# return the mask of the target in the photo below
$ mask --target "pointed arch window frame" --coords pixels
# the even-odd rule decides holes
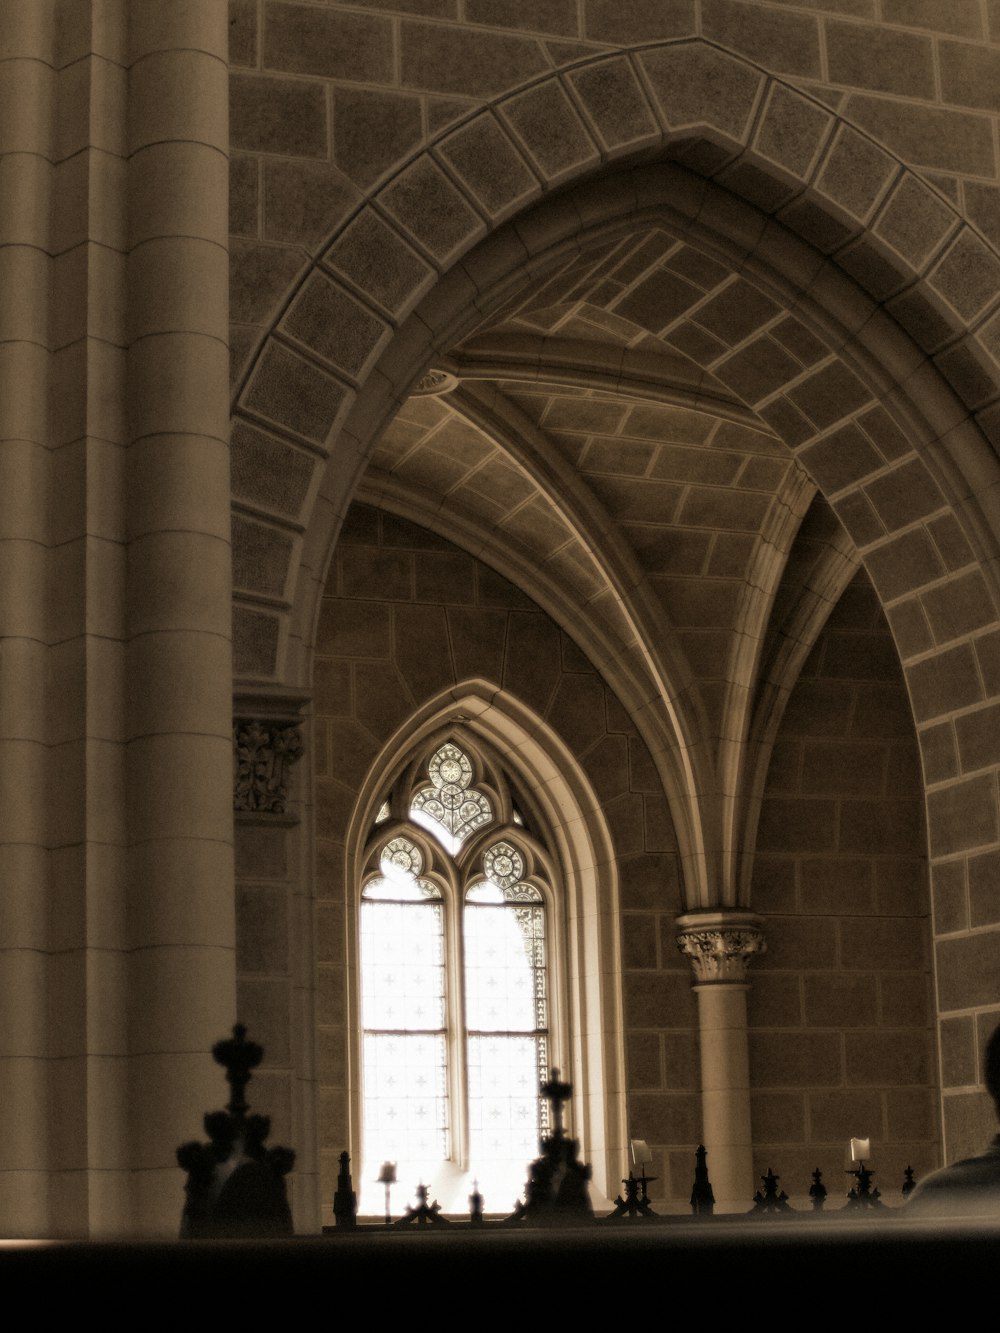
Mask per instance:
[[[618,871],[611,834],[599,800],[579,762],[548,724],[531,708],[486,680],[470,679],[434,697],[403,722],[371,764],[360,786],[346,833],[346,883],[358,886],[348,894],[347,952],[348,1062],[345,1084],[349,1150],[356,1163],[362,1163],[357,910],[366,857],[372,836],[380,836],[399,821],[399,808],[386,815],[381,807],[409,773],[412,784],[416,755],[429,753],[431,738],[455,735],[475,752],[489,753],[510,777],[517,805],[511,812],[511,831],[519,835],[536,824],[544,830],[559,869],[558,900],[552,914],[560,937],[549,942],[555,974],[549,981],[561,1009],[555,1023],[565,1044],[560,1066],[575,1085],[570,1127],[593,1171],[593,1191],[611,1202],[628,1167],[628,1131],[624,1058],[624,1017],[617,979],[622,971]],[[322,1145],[334,1164],[343,1145],[340,1139]],[[457,1211],[466,1210],[463,1195]]]
[[[394,784],[392,797],[378,804],[364,858],[369,870],[362,875],[359,920],[363,914],[368,887],[383,879],[378,866],[385,848],[405,839],[419,849],[420,877],[431,875],[443,907],[448,1127],[447,1159],[461,1175],[474,1169],[474,1109],[470,1103],[471,1044],[487,1035],[470,1026],[466,1010],[466,908],[489,905],[467,902],[467,893],[490,880],[490,851],[500,848],[515,852],[511,860],[520,862],[518,881],[527,885],[526,901],[541,909],[544,928],[545,1023],[520,1032],[497,1030],[496,1036],[518,1046],[533,1045],[536,1082],[540,1083],[553,1059],[557,1064],[566,1048],[564,1007],[561,995],[566,981],[558,958],[565,946],[558,916],[561,897],[558,868],[544,844],[514,817],[520,814],[520,795],[497,764],[485,764],[477,746],[472,748],[477,769],[492,769],[483,785],[493,806],[494,819],[470,832],[453,851],[449,829],[434,830],[426,824],[413,822],[411,802],[401,798],[422,788],[419,780],[440,747],[421,750],[423,757]],[[538,1137],[547,1130],[547,1106],[534,1087],[530,1095],[537,1116],[524,1157],[523,1167],[536,1155]],[[363,1004],[359,1010],[362,1050],[377,1030],[366,1027]],[[509,1211],[524,1180],[518,1180],[500,1207]],[[369,1176],[373,1153],[364,1142],[362,1156]],[[366,1113],[364,1095],[361,1102],[362,1122]],[[359,975],[364,963],[359,946]],[[520,905],[512,901],[507,905],[515,912]]]

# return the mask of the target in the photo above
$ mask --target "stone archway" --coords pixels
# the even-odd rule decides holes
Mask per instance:
[[[238,388],[235,406],[237,639],[238,675],[293,677],[294,644],[308,624],[308,614],[286,630],[280,608],[306,600],[366,452],[366,440],[379,432],[424,366],[452,342],[464,318],[557,244],[573,246],[591,227],[664,205],[710,243],[728,245],[777,274],[826,316],[831,342],[849,356],[875,350],[882,395],[902,412],[924,416],[907,424],[925,451],[946,439],[952,467],[974,474],[986,454],[964,423],[971,414],[990,433],[997,364],[991,352],[992,292],[1000,260],[946,199],[898,160],[821,104],[710,43],[685,40],[589,61],[511,94],[440,137],[336,229],[292,290]],[[660,192],[657,171],[640,165],[652,158],[683,163],[695,175]],[[250,513],[257,504],[262,512],[283,512],[308,540],[256,526]],[[637,164],[609,190],[599,179],[615,164]],[[955,502],[962,503],[983,487],[955,478]],[[305,448],[304,456],[268,438],[268,426]],[[535,203],[560,191],[548,214],[532,214]],[[956,393],[953,401],[937,387],[933,366]],[[256,600],[256,611],[243,606],[241,590]],[[904,218],[917,213],[924,223],[906,228]],[[893,338],[895,324],[914,340]],[[709,177],[726,192],[705,188]],[[336,436],[336,458],[326,455]]]
[[[860,549],[882,597],[895,603],[892,618],[904,660],[920,654],[909,672],[918,723],[987,701],[975,650],[962,639],[993,623],[993,537],[983,512],[996,482],[994,459],[982,432],[991,430],[994,364],[989,348],[995,256],[947,202],[898,161],[811,99],[708,43],[684,41],[593,61],[510,96],[434,143],[340,228],[300,283],[241,386],[233,428],[239,509],[234,518],[237,673],[300,684],[330,544],[368,451],[417,376],[518,279],[557,247],[574,247],[589,230],[655,211],[783,290],[837,351],[837,360],[796,381],[793,398],[772,396],[764,415],[790,441]],[[962,849],[945,828],[957,803],[973,810],[978,829],[996,832],[997,816],[985,778],[963,782],[955,761],[947,778],[960,780],[930,801],[932,851],[946,856]],[[880,455],[837,414],[830,429],[828,400],[845,394],[857,412],[878,399],[897,435]],[[951,510],[972,543],[978,568],[950,575],[948,559],[916,521]],[[666,177],[662,168],[636,165],[612,179],[597,172],[655,153],[713,175],[724,191],[689,173]],[[938,698],[938,643],[957,671],[949,698]],[[250,515],[253,501],[295,516],[283,530]],[[558,108],[575,131],[557,152],[547,141]],[[900,216],[923,209],[919,238],[900,226]],[[567,79],[593,122],[589,130],[569,102]],[[528,207],[556,188],[559,192],[541,212]],[[932,313],[938,354],[926,355]],[[489,181],[475,176],[486,159],[492,163]],[[813,418],[797,408],[813,400]],[[864,224],[879,203],[875,227]]]
[[[930,847],[937,882],[953,901],[987,864],[1000,834],[990,721],[995,689],[995,542],[989,518],[998,469],[988,444],[997,370],[990,347],[997,257],[934,188],[821,104],[709,43],[670,43],[586,62],[498,100],[417,156],[340,227],[297,284],[239,390],[233,443],[238,506],[234,519],[238,669],[248,677],[304,686],[327,562],[340,521],[375,442],[420,377],[522,285],[545,279],[556,262],[583,253],[594,240],[655,220],[744,275],[748,285],[780,303],[825,349],[811,365],[783,363],[767,330],[741,350],[747,368],[729,366],[740,397],[787,445],[831,505],[859,551],[887,610],[904,665],[924,753]],[[994,932],[977,932],[938,944],[940,1010],[983,1008],[995,998],[977,983],[997,945]],[[599,369],[620,379],[648,374],[624,357]]]
[[[536,811],[551,839],[562,919],[554,922],[551,1004],[562,1032],[563,1070],[576,1087],[574,1130],[587,1144],[597,1192],[613,1198],[623,1167],[623,1146],[627,1138],[622,1015],[610,978],[621,972],[618,912],[618,880],[606,814],[588,776],[561,739],[532,710],[490,681],[470,678],[433,697],[391,732],[366,773],[346,821],[325,832],[331,842],[342,842],[346,855],[348,998],[351,1078],[346,1099],[350,1108],[341,1125],[331,1118],[329,1129],[339,1132],[344,1124],[352,1125],[355,1151],[361,1142],[361,1123],[357,915],[360,874],[365,844],[371,837],[377,810],[402,765],[433,735],[456,734],[488,748],[537,803]],[[332,1181],[342,1142],[336,1137],[319,1145]],[[321,1096],[340,1098],[342,1088],[321,1088]]]

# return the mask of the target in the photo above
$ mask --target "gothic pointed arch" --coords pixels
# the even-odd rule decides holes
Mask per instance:
[[[918,725],[940,716],[925,689],[940,654],[983,655],[973,640],[996,618],[995,545],[986,517],[1000,472],[989,442],[1000,378],[991,346],[996,283],[969,293],[955,285],[960,256],[973,256],[982,273],[995,273],[1000,260],[935,187],[837,113],[741,57],[699,39],[663,43],[588,61],[506,96],[440,136],[338,226],[304,272],[250,365],[237,396],[233,449],[246,485],[234,523],[238,671],[299,681],[307,676],[323,577],[339,522],[376,443],[415,387],[445,394],[461,364],[418,384],[425,373],[513,300],[638,227],[663,227],[711,266],[739,275],[745,287],[707,292],[708,305],[786,311],[779,326],[768,314],[735,351],[716,358],[710,374],[689,356],[659,379],[630,347],[602,352],[605,380],[640,401],[662,400],[727,419],[749,411],[827,498],[860,552],[891,619],[916,703]],[[742,801],[732,777],[716,771],[714,750],[746,735],[747,676],[760,659],[761,623],[771,595],[753,580],[743,598],[753,613],[741,646],[706,692],[714,709],[707,737],[691,735],[685,682],[672,681],[649,702],[641,723],[664,735],[659,748],[687,772],[676,816],[691,904],[706,906],[739,892],[725,807]],[[566,99],[570,87],[589,117],[575,164],[545,167],[544,145],[519,132],[526,100]],[[280,518],[268,504],[253,518],[251,462],[266,460],[272,472],[294,464],[299,501]],[[937,814],[948,821],[955,800],[992,803],[985,783],[954,766],[965,795],[929,799],[932,850],[947,855],[958,849],[950,833],[933,834]],[[574,354],[550,339],[544,357],[524,357],[524,378],[572,374]],[[467,147],[479,139],[494,143],[507,167],[489,188],[475,176]],[[601,75],[639,92],[613,112],[588,92]],[[907,239],[891,221],[922,202],[933,235]],[[442,193],[456,200],[447,235],[437,235],[426,202]],[[354,314],[350,366],[323,330],[342,328],[345,307]],[[987,693],[969,688],[962,707],[988,707]],[[597,582],[589,605],[619,596]],[[627,651],[601,665],[613,674]],[[732,92],[723,102],[715,96],[721,80]]]
[[[662,563],[651,576],[702,675],[691,681],[665,673],[664,689],[625,689],[635,655],[623,641],[599,665],[654,743],[675,816],[689,907],[732,906],[745,880],[734,859],[753,855],[751,823],[739,815],[755,798],[744,742],[760,735],[749,711],[756,674],[768,662],[768,622],[793,545],[774,514],[807,512],[808,486],[828,503],[872,579],[902,661],[923,753],[929,854],[949,902],[968,893],[975,867],[994,855],[1000,830],[995,777],[1000,751],[991,722],[1000,688],[996,669],[997,545],[990,520],[1000,472],[994,452],[999,380],[995,333],[1000,257],[934,183],[822,101],[708,40],[662,42],[588,59],[504,93],[439,134],[365,198],[354,201],[290,282],[237,387],[233,440],[237,671],[253,679],[308,682],[325,578],[337,531],[367,468],[367,499],[413,487],[447,532],[461,530],[454,501],[491,447],[474,487],[480,525],[466,528],[473,551],[521,542],[521,569],[544,571],[550,610],[570,633],[583,608],[592,624],[622,623],[630,592],[616,583],[606,551],[595,561],[552,485],[537,486],[494,439],[461,435],[447,397],[475,378],[526,403],[552,385],[569,418],[579,397],[627,417],[659,408],[713,423],[712,445],[752,431],[746,474],[773,474],[752,560],[739,563],[740,515],[726,531],[726,559],[712,551],[699,569],[731,598],[730,641],[704,623],[700,590],[669,562],[693,557],[698,541],[680,541],[599,468],[603,503]],[[995,956],[994,930],[937,944],[951,981],[939,992],[943,1012],[983,1007],[991,998],[965,985],[961,956]],[[600,285],[601,267],[637,236],[658,251],[649,269]],[[553,153],[540,105],[561,107],[575,132]],[[645,503],[669,505],[673,478],[647,471]],[[581,283],[600,298],[584,316],[562,310]],[[406,484],[384,487],[374,460]],[[788,505],[790,476],[800,484],[799,506]],[[535,292],[552,298],[550,307],[528,308]],[[611,430],[602,447],[621,447]]]
[[[991,432],[998,372],[990,335],[992,302],[959,293],[950,256],[971,255],[985,272],[1000,261],[944,195],[838,113],[744,58],[703,39],[683,39],[585,60],[506,95],[423,148],[366,202],[343,218],[298,274],[238,383],[235,403],[238,517],[235,522],[237,634],[241,674],[295,676],[302,670],[301,649],[310,642],[315,592],[341,515],[375,440],[418,378],[518,283],[535,280],[553,250],[578,251],[586,234],[653,209],[709,247],[785,281],[795,302],[804,295],[811,319],[853,371],[868,361],[921,445],[950,476],[953,498],[964,506],[981,486],[960,479],[984,452],[975,427]],[[525,107],[580,98],[590,124],[579,123],[579,155],[571,165],[550,160],[543,143],[545,117],[531,138]],[[773,415],[829,491],[825,441],[797,421],[783,401]],[[934,235],[904,238],[888,219],[924,205]],[[266,473],[289,467],[287,497],[276,505],[265,500]],[[454,200],[447,236],[435,234],[430,200],[443,195]],[[479,180],[476,143],[504,170]],[[338,437],[336,479],[322,480],[332,437]],[[352,325],[342,351],[322,330],[343,329],[348,314]],[[603,368],[613,383],[621,385],[624,362]],[[933,446],[947,437],[953,459],[946,464]],[[596,91],[610,82],[623,96],[609,101]],[[558,188],[547,214],[537,205]],[[987,526],[968,514],[981,537]]]
[[[360,788],[347,835],[347,877],[357,908],[349,949],[353,1123],[357,1128],[352,1153],[371,1177],[373,1160],[393,1139],[384,1124],[403,1118],[391,1098],[399,1087],[364,1049],[421,1043],[422,1079],[435,1068],[437,1099],[404,1094],[417,1119],[438,1125],[431,1160],[422,1161],[452,1206],[462,1209],[471,1178],[511,1181],[526,1146],[545,1126],[536,1075],[556,1063],[574,1083],[573,1132],[581,1139],[599,1193],[613,1195],[626,1158],[621,997],[608,982],[620,966],[616,877],[607,829],[585,775],[548,727],[516,700],[484,681],[467,681],[445,697],[437,696],[399,728],[371,766]],[[367,971],[391,998],[394,983],[378,965],[362,919],[381,907],[419,919],[422,958],[434,957],[437,981],[422,979],[442,993],[434,1027],[418,1028],[410,1018],[379,1028],[382,999],[365,1002],[362,984]],[[476,792],[475,815],[461,840],[455,838],[445,801],[426,818],[425,790],[440,792],[449,779],[465,794]],[[506,1166],[485,1159],[501,1140],[485,1131],[500,1122],[510,1123]],[[386,878],[395,854],[397,869],[388,873],[406,881],[401,893]],[[493,996],[506,987],[508,1009],[500,1015]],[[503,1083],[505,1091],[494,1106],[485,1088]]]

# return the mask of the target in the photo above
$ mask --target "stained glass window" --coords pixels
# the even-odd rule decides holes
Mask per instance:
[[[448,1156],[447,1043],[444,910],[440,889],[431,881],[421,877],[423,859],[418,847],[403,836],[388,841],[380,855],[380,876],[367,882],[362,893],[360,959],[366,1152],[370,1160],[404,1160],[417,1172],[428,1171]]]
[[[544,897],[538,888],[521,880],[524,859],[513,845],[502,841],[486,851],[482,862],[487,878],[472,885],[467,891],[463,919],[470,1154],[486,1192],[520,1191],[527,1163],[534,1159],[543,1125],[539,1088],[548,1071],[548,1027]]]
[[[473,775],[471,763],[467,755],[450,741],[435,752],[428,764],[429,785],[423,787],[414,794],[410,808],[411,817],[432,832],[453,855],[471,833],[494,819],[492,807],[486,795],[471,787]]]
[[[477,1180],[489,1211],[509,1212],[523,1192],[529,1165],[547,1128],[547,1107],[538,1094],[550,1065],[546,900],[536,852],[508,798],[506,826],[487,790],[503,792],[503,781],[476,785],[477,762],[452,740],[434,750],[403,803],[413,821],[412,836],[403,829],[372,844],[372,870],[362,886],[360,948],[365,1184],[383,1161],[398,1162],[398,1178],[411,1191],[418,1182],[434,1186],[450,1173],[458,1184],[444,1206],[464,1210],[472,1179]],[[496,829],[485,842],[481,830]]]

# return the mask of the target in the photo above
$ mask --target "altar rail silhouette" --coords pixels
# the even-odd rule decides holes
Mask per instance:
[[[524,1200],[507,1216],[485,1221],[483,1199],[476,1186],[470,1196],[467,1223],[472,1228],[538,1226],[560,1227],[629,1221],[653,1224],[677,1219],[657,1214],[648,1192],[655,1178],[646,1178],[644,1165],[638,1178],[632,1172],[622,1181],[624,1192],[616,1197],[613,1209],[603,1217],[595,1216],[587,1190],[591,1168],[579,1160],[579,1143],[567,1135],[563,1122],[563,1107],[572,1095],[571,1085],[559,1079],[559,1070],[553,1069],[549,1080],[541,1085],[540,1093],[550,1104],[549,1122],[554,1130],[540,1140],[540,1156],[527,1166]],[[771,1167],[761,1178],[761,1186],[748,1201],[747,1212],[727,1215],[755,1218],[789,1218],[797,1214],[817,1216],[825,1210],[830,1195],[818,1166],[812,1173],[808,1211],[794,1208]],[[392,1220],[387,1187],[385,1225],[398,1227],[448,1227],[461,1219],[445,1215],[436,1201],[430,1199],[428,1186],[422,1181],[415,1186],[417,1206],[406,1205],[403,1215]],[[888,1209],[879,1189],[873,1184],[874,1170],[860,1158],[848,1172],[855,1180],[843,1201],[841,1211],[875,1213]],[[357,1201],[350,1173],[350,1157],[346,1150],[340,1155],[340,1171],[333,1204],[336,1231],[358,1229]],[[695,1150],[694,1178],[690,1198],[691,1215],[702,1220],[714,1217],[715,1203],[704,1144]],[[898,1194],[900,1204],[915,1187],[914,1171],[908,1166]],[[394,1170],[391,1179],[383,1174],[380,1179],[395,1184]],[[851,1154],[862,1140],[851,1140]],[[385,1163],[383,1173],[395,1164]]]
[[[343,1316],[349,1301],[363,1297],[382,1322],[413,1319],[431,1301],[458,1300],[464,1321],[543,1315],[547,1324],[614,1316],[646,1320],[651,1299],[709,1301],[713,1320],[746,1319],[753,1302],[786,1300],[803,1291],[834,1301],[849,1295],[854,1311],[868,1319],[899,1318],[900,1299],[919,1280],[922,1300],[954,1300],[957,1292],[990,1289],[1000,1248],[1000,1221],[929,1220],[882,1200],[863,1161],[851,1172],[856,1181],[839,1209],[815,1170],[808,1209],[793,1209],[771,1169],[744,1214],[715,1215],[706,1151],[697,1149],[690,1217],[657,1216],[643,1175],[630,1175],[608,1216],[595,1217],[582,1185],[590,1174],[558,1117],[528,1175],[525,1200],[507,1218],[489,1219],[475,1190],[467,1218],[447,1219],[423,1185],[401,1218],[377,1225],[359,1224],[348,1154],[343,1152],[334,1208],[337,1224],[327,1236],[292,1236],[284,1182],[294,1160],[290,1149],[267,1147],[268,1119],[251,1115],[243,1092],[263,1053],[239,1027],[213,1051],[230,1085],[229,1105],[204,1119],[209,1142],[182,1144],[177,1157],[189,1175],[181,1239],[164,1241],[4,1242],[0,1259],[8,1302],[38,1303],[60,1291],[103,1310],[113,1292],[130,1324],[149,1314],[189,1322],[210,1316],[256,1328],[282,1327],[303,1301],[326,1302]],[[565,1100],[568,1090],[554,1072],[549,1091]],[[909,1169],[899,1192],[900,1202],[913,1183]]]
[[[346,1150],[340,1156],[340,1172],[333,1203],[335,1226],[323,1228],[325,1235],[354,1230],[384,1232],[385,1228],[441,1227],[511,1229],[527,1225],[561,1227],[590,1223],[605,1226],[628,1220],[654,1226],[688,1220],[686,1215],[657,1213],[648,1190],[655,1178],[647,1178],[644,1172],[622,1180],[624,1191],[615,1198],[613,1209],[603,1216],[594,1214],[590,1205],[561,1210],[554,1206],[557,1197],[553,1192],[541,1199],[532,1190],[533,1176],[529,1176],[526,1200],[507,1215],[485,1216],[483,1198],[476,1189],[470,1196],[468,1215],[445,1214],[422,1181],[414,1187],[415,1204],[405,1204],[402,1213],[393,1218],[387,1209],[384,1221],[371,1218],[360,1219]],[[812,1218],[842,1214],[846,1217],[890,1215],[901,1207],[916,1184],[912,1168],[907,1167],[898,1189],[887,1200],[874,1182],[875,1172],[862,1161],[847,1173],[854,1182],[840,1197],[831,1197],[818,1167],[812,1172],[808,1207],[794,1206],[780,1186],[781,1177],[769,1168],[744,1211],[721,1214],[718,1219],[737,1220]],[[690,1199],[690,1217],[702,1221],[716,1219],[705,1146],[699,1145],[695,1153],[695,1172]]]
[[[246,1029],[238,1023],[229,1037],[214,1044],[212,1056],[224,1069],[231,1096],[224,1111],[209,1111],[203,1119],[209,1142],[188,1142],[177,1149],[178,1164],[187,1172],[186,1201],[180,1225],[181,1239],[271,1239],[292,1237],[293,1225],[286,1194],[286,1178],[295,1162],[292,1149],[265,1145],[271,1127],[267,1117],[251,1114],[245,1091],[264,1049],[247,1038]],[[589,1188],[591,1169],[580,1157],[580,1145],[564,1128],[564,1109],[573,1091],[554,1068],[539,1091],[549,1103],[550,1132],[541,1138],[539,1156],[526,1167],[524,1195],[509,1215],[486,1218],[483,1197],[474,1188],[467,1218],[447,1217],[424,1182],[413,1183],[417,1201],[393,1221],[389,1208],[390,1162],[382,1168],[387,1187],[385,1225],[390,1228],[496,1230],[579,1229],[630,1222],[650,1226],[677,1220],[657,1213],[647,1191],[652,1179],[630,1173],[607,1216],[595,1216]],[[789,1218],[796,1213],[773,1170],[769,1168],[742,1216],[757,1219]],[[334,1233],[359,1231],[358,1207],[346,1149],[340,1156],[340,1171],[333,1201]],[[876,1214],[888,1209],[873,1181],[873,1170],[861,1159],[851,1172],[855,1181],[839,1211]],[[703,1222],[714,1217],[715,1204],[705,1146],[697,1147],[689,1206],[693,1217]],[[808,1215],[822,1214],[829,1198],[819,1167],[813,1172]],[[900,1202],[915,1185],[909,1167],[900,1191]]]

